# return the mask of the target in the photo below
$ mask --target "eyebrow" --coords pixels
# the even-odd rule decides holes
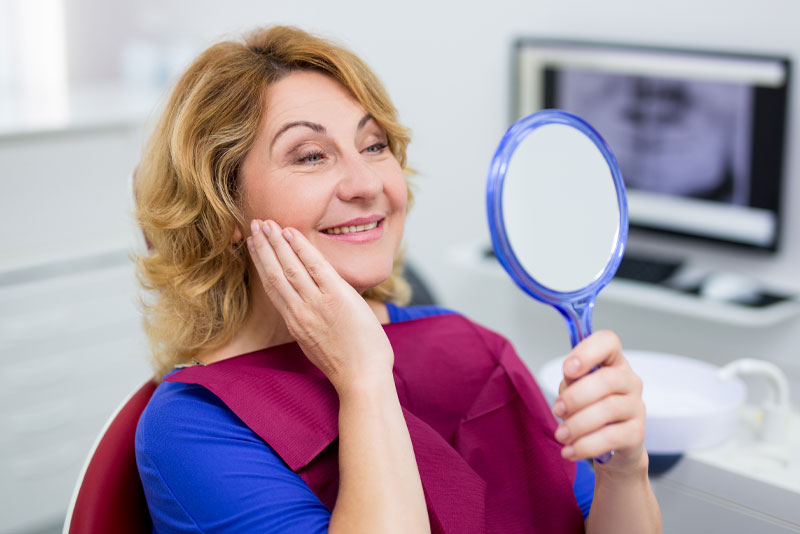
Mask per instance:
[[[327,133],[325,127],[319,124],[307,121],[295,121],[288,123],[284,124],[278,131],[273,138],[271,144],[274,145],[278,138],[284,133],[291,128],[300,126],[309,128],[315,132],[321,134]]]
[[[294,127],[306,127],[317,133],[325,135],[327,131],[325,127],[319,124],[308,121],[293,121],[283,125],[274,136],[270,145],[274,145],[279,137],[288,130]],[[373,117],[369,112],[359,121],[357,128],[358,130],[362,129]]]
[[[365,126],[373,117],[370,113],[367,113],[359,122],[357,128],[359,130]]]

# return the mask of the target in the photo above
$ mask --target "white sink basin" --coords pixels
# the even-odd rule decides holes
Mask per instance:
[[[746,388],[744,382],[736,376],[725,379],[718,378],[719,368],[703,361],[675,355],[641,351],[624,351],[633,371],[644,380],[643,397],[647,409],[645,446],[650,454],[679,454],[690,449],[714,446],[723,442],[732,436],[737,425],[738,411],[746,399]],[[563,377],[562,368],[563,356],[547,362],[536,376],[548,401],[552,404],[558,394],[558,387]]]

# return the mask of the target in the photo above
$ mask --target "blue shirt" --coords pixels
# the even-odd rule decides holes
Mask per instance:
[[[327,532],[331,513],[296,473],[292,472],[274,450],[252,431],[213,394],[201,386],[174,382],[161,382],[140,419],[136,434],[136,458],[153,523],[153,532],[257,532],[310,534]],[[587,461],[578,463],[573,489],[585,519],[591,506],[595,476]],[[390,321],[397,322],[453,312],[434,306],[400,307],[387,303]]]

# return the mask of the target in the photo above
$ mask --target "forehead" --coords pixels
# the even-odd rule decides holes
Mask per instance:
[[[343,85],[329,76],[318,72],[301,71],[292,73],[268,86],[265,96],[266,102],[266,111],[265,124],[267,131],[277,130],[283,124],[289,121],[302,120],[320,122],[326,126],[325,122],[352,117],[357,121],[367,112]]]

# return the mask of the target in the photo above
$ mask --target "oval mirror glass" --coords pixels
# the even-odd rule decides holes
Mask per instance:
[[[502,207],[509,244],[524,270],[540,284],[558,292],[574,292],[587,286],[602,275],[612,257],[619,234],[620,216],[615,186],[610,169],[603,155],[594,143],[578,129],[565,124],[550,123],[531,131],[517,146],[507,168],[502,195]]]

